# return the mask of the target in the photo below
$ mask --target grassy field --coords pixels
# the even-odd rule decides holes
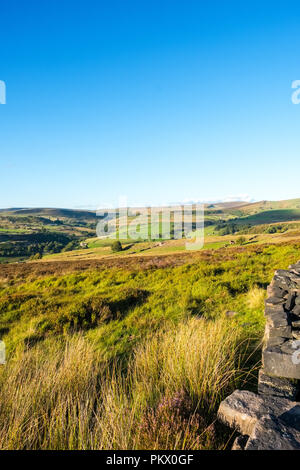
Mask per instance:
[[[285,268],[300,258],[300,242],[288,242],[273,244],[252,244],[185,253],[145,256],[115,256],[91,260],[47,261],[3,265],[0,274],[0,333],[7,346],[8,363],[0,368],[0,449],[225,449],[231,444],[233,435],[216,421],[216,412],[221,399],[236,388],[255,389],[264,324],[263,308],[266,288],[276,268]],[[236,311],[233,319],[226,316],[226,310]]]
[[[210,204],[205,207],[205,243],[200,251],[187,251],[184,239],[133,240],[122,238],[122,251],[112,252],[112,239],[95,237],[96,218],[94,212],[45,209],[0,211],[0,249],[2,254],[0,276],[0,337],[6,344],[7,364],[0,367],[0,449],[229,449],[235,435],[215,420],[219,402],[236,388],[256,390],[264,327],[264,302],[266,290],[275,270],[300,260],[300,200],[274,202]],[[120,218],[119,234],[128,236]],[[228,311],[236,312],[228,317]]]

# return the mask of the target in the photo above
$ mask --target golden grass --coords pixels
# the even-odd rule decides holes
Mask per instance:
[[[247,303],[249,308],[254,310],[256,309],[263,308],[264,300],[266,296],[266,292],[265,289],[260,288],[256,287],[253,287],[247,294]]]
[[[69,337],[65,342],[59,339],[50,339],[9,359],[7,365],[0,370],[0,449],[182,449],[223,448],[225,436],[221,435],[215,422],[216,409],[222,397],[241,384],[241,379],[246,377],[242,370],[245,364],[245,344],[243,340],[243,330],[224,319],[214,321],[192,318],[155,335],[136,349],[133,357],[125,369],[119,364],[104,364],[90,342],[81,335]]]

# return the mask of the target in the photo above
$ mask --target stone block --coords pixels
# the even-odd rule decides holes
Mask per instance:
[[[265,300],[265,304],[268,305],[272,306],[279,305],[283,304],[285,301],[286,300],[281,297],[279,297],[271,296]]]
[[[290,292],[288,296],[285,303],[285,309],[289,311],[291,311],[295,306],[296,296],[296,292]]]
[[[283,421],[290,425],[290,423],[298,420],[300,423],[300,406],[295,402],[279,397],[258,395],[248,391],[243,391],[237,390],[221,402],[218,412],[218,418],[225,424],[241,433],[241,434],[250,436],[258,420],[263,416],[267,414],[273,414],[276,416],[280,416]]]
[[[261,395],[269,395],[280,396],[291,400],[295,400],[299,391],[299,382],[293,379],[290,379],[278,377],[273,377],[265,373],[264,369],[260,369],[259,373],[258,382],[258,393]]]
[[[265,337],[265,347],[268,348],[276,346],[280,346],[281,345],[286,341],[289,339],[279,336],[273,336],[271,337]]]
[[[277,327],[276,328],[272,327],[268,324],[267,323],[265,330],[265,336],[268,341],[269,338],[280,337],[284,338],[289,339],[287,338],[292,338],[292,330],[291,326],[287,326]]]
[[[269,327],[275,328],[284,327],[288,326],[288,321],[287,316],[288,315],[279,313],[275,313],[273,314],[268,316],[267,319],[267,324],[271,326]]]
[[[300,319],[298,320],[293,320],[292,323],[292,327],[296,329],[300,329]]]
[[[297,364],[296,357],[296,351],[294,347],[294,341],[290,340],[291,341],[287,341],[280,346],[268,347],[263,351],[263,366],[265,373],[272,376],[288,378],[296,379],[300,379],[300,364]]]
[[[276,285],[271,283],[267,288],[267,293],[269,297],[273,297],[286,298],[288,295],[288,290],[286,290],[276,286]]]
[[[297,306],[296,304],[292,310],[293,314],[298,315],[300,315],[300,306],[298,303]]]

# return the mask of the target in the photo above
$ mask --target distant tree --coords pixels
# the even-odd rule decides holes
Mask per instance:
[[[33,260],[41,259],[42,258],[42,254],[41,253],[37,253],[32,256],[31,257],[32,261]]]
[[[275,226],[271,226],[267,228],[265,232],[271,234],[275,233],[277,232],[277,228]]]
[[[121,242],[117,240],[116,242],[115,240],[111,246],[111,250],[114,252],[117,252],[122,251],[122,247]]]

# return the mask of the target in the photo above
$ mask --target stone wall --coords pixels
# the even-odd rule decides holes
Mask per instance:
[[[217,415],[221,421],[237,431],[240,435],[236,439],[233,446],[233,450],[281,450],[300,449],[300,405],[299,401],[300,367],[300,262],[284,270],[277,270],[272,281],[267,290],[268,296],[265,305],[266,326],[262,356],[262,367],[259,372],[257,393],[237,390],[222,402]]]

